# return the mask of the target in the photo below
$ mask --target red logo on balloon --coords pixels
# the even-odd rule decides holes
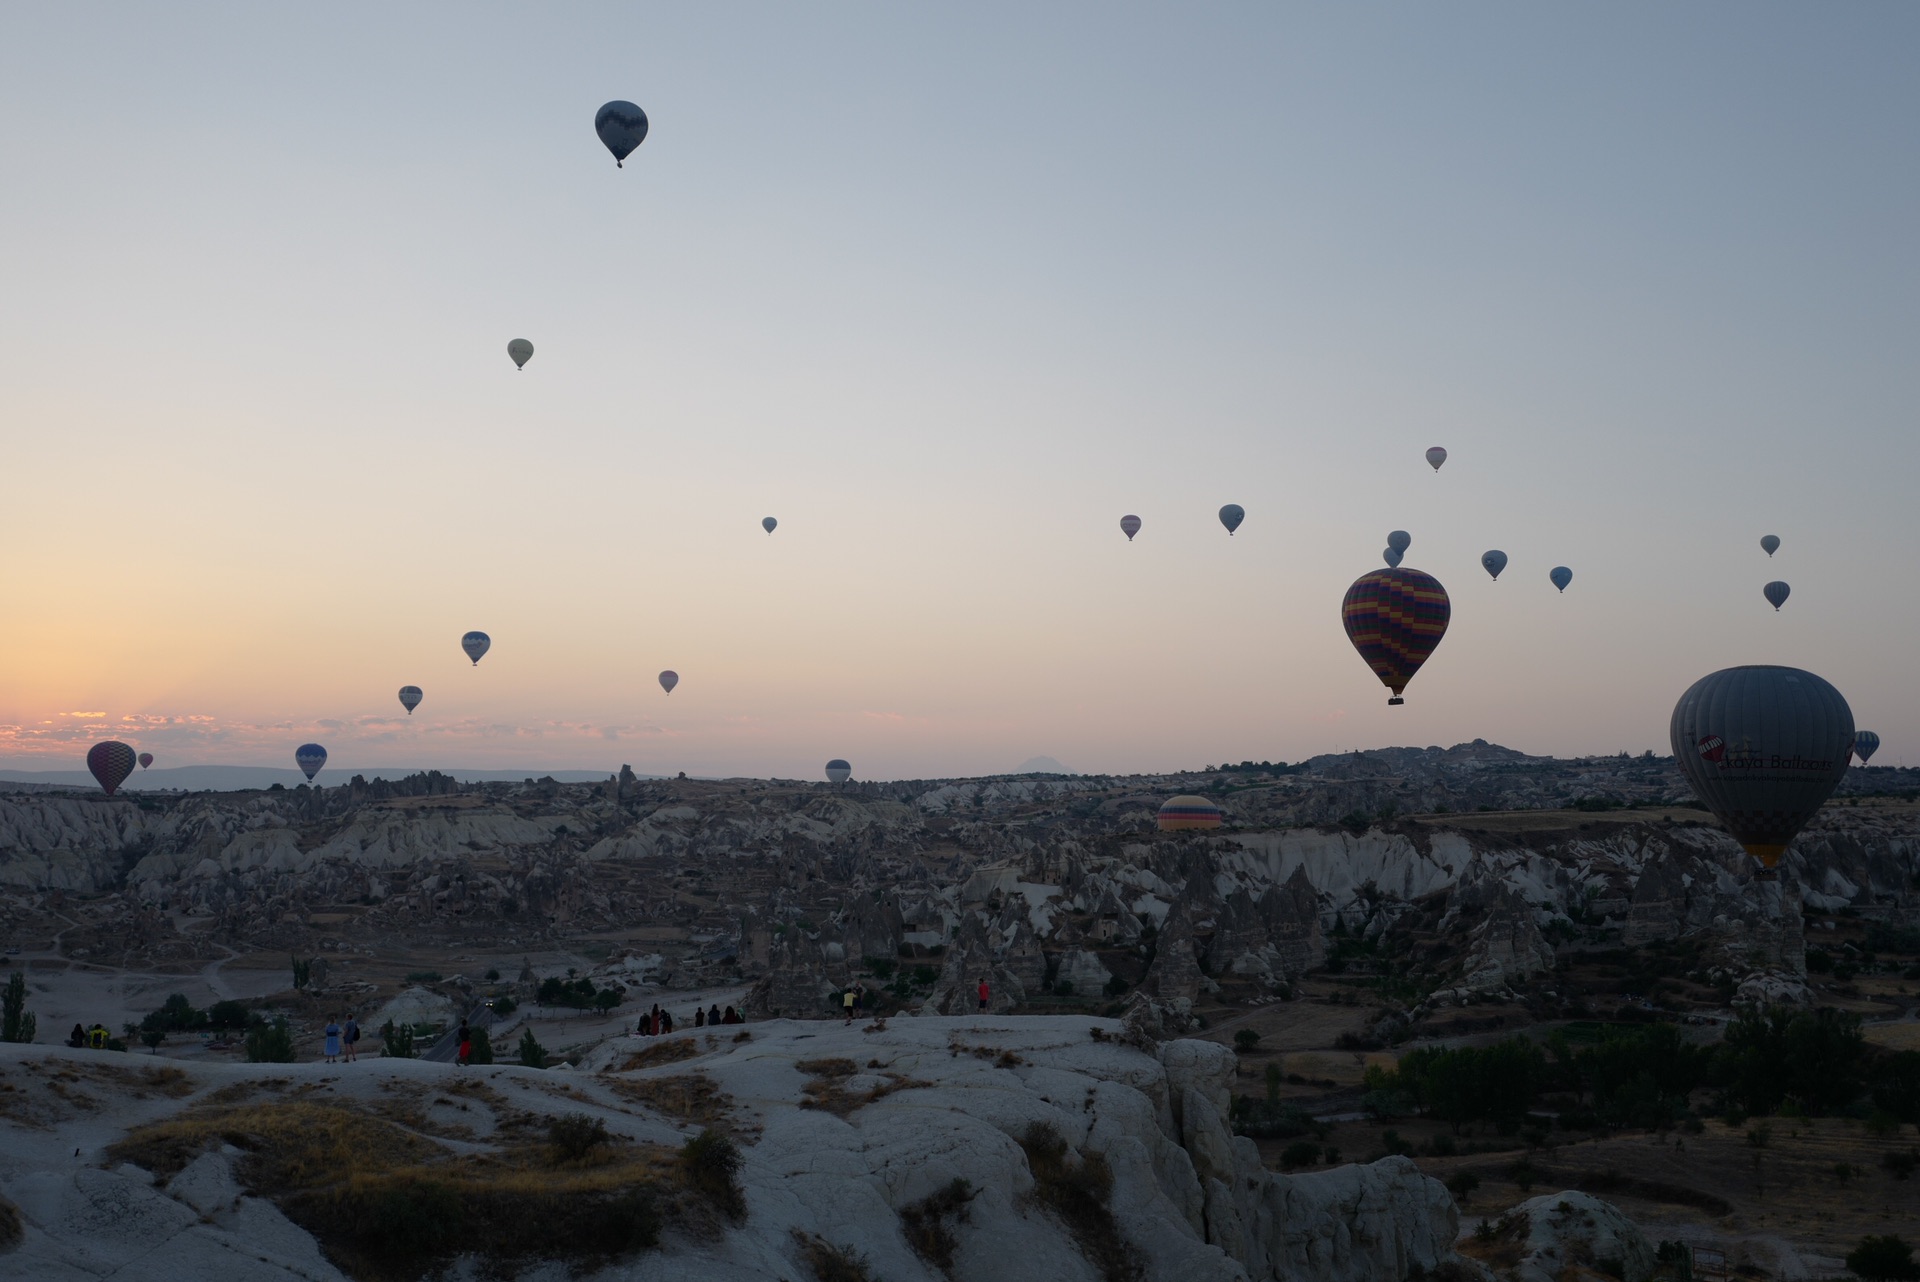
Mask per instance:
[[[1710,762],[1718,763],[1724,758],[1726,747],[1723,737],[1716,735],[1708,735],[1700,738],[1697,743],[1698,752],[1702,758]]]

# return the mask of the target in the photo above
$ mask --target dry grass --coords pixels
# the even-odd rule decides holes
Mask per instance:
[[[667,1117],[705,1125],[728,1123],[732,1117],[733,1101],[711,1078],[701,1073],[674,1076],[639,1079],[616,1079],[606,1084],[616,1093]]]
[[[657,1042],[631,1055],[613,1071],[628,1072],[665,1065],[696,1057],[704,1053],[696,1038],[690,1035]]]
[[[952,1226],[968,1219],[968,1208],[975,1192],[966,1179],[956,1178],[928,1196],[899,1210],[904,1235],[916,1254],[950,1278],[954,1277],[955,1257],[959,1245]]]
[[[803,1258],[816,1282],[871,1282],[872,1276],[866,1257],[850,1248],[836,1246],[816,1235],[795,1228],[792,1234]]]
[[[0,1196],[0,1250],[6,1250],[18,1245],[24,1235],[23,1221],[17,1206],[3,1196]]]
[[[812,1078],[802,1088],[801,1108],[828,1111],[842,1118],[897,1091],[929,1087],[933,1083],[909,1078],[901,1073],[885,1072],[881,1081],[862,1091],[851,1091],[846,1088],[846,1081],[860,1071],[852,1060],[843,1058],[798,1061],[794,1067]]]

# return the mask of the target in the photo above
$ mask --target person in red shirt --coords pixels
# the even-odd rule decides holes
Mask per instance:
[[[987,978],[983,976],[979,982],[977,991],[978,999],[978,1009],[980,1013],[987,1013],[991,992]]]
[[[468,1023],[463,1020],[459,1029],[459,1043],[457,1059],[458,1066],[466,1066],[471,1062],[472,1050],[472,1042],[470,1029]]]

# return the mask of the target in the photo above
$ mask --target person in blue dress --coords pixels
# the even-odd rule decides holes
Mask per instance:
[[[324,1031],[325,1038],[324,1055],[327,1063],[335,1063],[341,1053],[341,1028],[336,1017],[330,1017]]]

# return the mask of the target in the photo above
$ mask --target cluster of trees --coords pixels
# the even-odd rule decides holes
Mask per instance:
[[[33,1041],[37,1028],[37,1017],[25,1008],[26,988],[23,973],[16,971],[10,976],[0,1003],[0,1042],[15,1043],[29,1043]]]
[[[1367,1070],[1365,1106],[1380,1117],[1420,1111],[1459,1127],[1472,1122],[1491,1122],[1510,1134],[1543,1096],[1559,1097],[1565,1126],[1665,1126],[1689,1113],[1692,1093],[1705,1088],[1715,1091],[1715,1111],[1759,1115],[1788,1110],[1815,1116],[1867,1105],[1902,1121],[1920,1123],[1920,1052],[1883,1053],[1864,1042],[1858,1017],[1832,1009],[1806,1010],[1778,1006],[1743,1011],[1716,1046],[1691,1044],[1672,1023],[1603,1029],[1597,1041],[1576,1046],[1561,1030],[1544,1046],[1518,1036],[1483,1047],[1423,1048],[1402,1056],[1392,1071],[1376,1066]]]
[[[583,976],[575,978],[570,971],[569,978],[550,977],[543,981],[537,991],[536,1000],[543,1005],[553,1005],[579,1009],[610,1011],[620,1005],[625,990],[613,985],[598,989],[589,978]]]

